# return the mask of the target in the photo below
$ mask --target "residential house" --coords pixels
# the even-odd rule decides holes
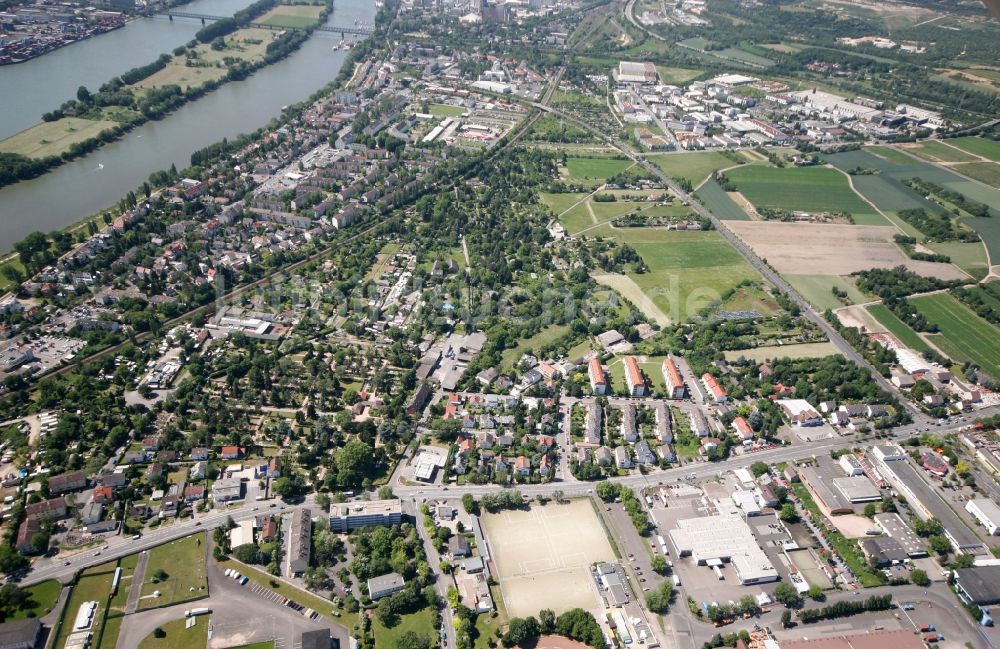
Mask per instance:
[[[638,438],[638,430],[636,420],[636,408],[634,404],[626,403],[622,408],[621,433],[625,441],[631,443],[635,442]]]
[[[633,356],[626,356],[624,359],[625,377],[627,386],[630,396],[637,397],[646,396],[648,393],[648,385],[638,364],[637,359]]]
[[[615,464],[618,468],[627,469],[633,468],[633,462],[626,446],[619,446],[614,449]]]
[[[594,394],[599,395],[607,394],[608,390],[608,382],[606,373],[599,359],[593,357],[588,366],[588,374],[591,388]]]
[[[662,364],[662,370],[665,382],[667,397],[673,399],[681,399],[685,397],[686,387],[684,381],[675,363],[670,357],[666,357]]]
[[[60,495],[86,488],[87,482],[84,471],[76,471],[59,475],[49,478],[48,482],[49,486],[49,493],[52,495]]]

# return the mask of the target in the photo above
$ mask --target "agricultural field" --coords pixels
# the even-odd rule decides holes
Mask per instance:
[[[483,515],[482,519],[495,561],[506,611],[512,616],[535,615],[541,608],[548,608],[559,614],[575,607],[592,609],[598,601],[586,568],[595,562],[615,560],[614,552],[588,498],[571,501]]]
[[[885,159],[890,162],[900,164],[908,164],[912,163],[912,159],[905,154],[889,146],[871,146],[865,148],[865,151],[872,153]]]
[[[919,274],[947,279],[961,279],[967,276],[954,265],[912,260],[905,256],[892,239],[897,231],[893,227],[772,222],[730,221],[729,227],[780,273],[792,275],[830,275],[845,276],[863,270],[874,268],[890,268],[902,265]],[[831,288],[827,285],[824,292],[829,293]]]
[[[635,164],[629,160],[601,157],[588,158],[580,157],[571,157],[567,159],[565,179],[569,181],[580,184],[588,184],[595,186],[603,183],[610,177],[616,175]]]
[[[932,323],[940,329],[940,333],[927,336],[929,339],[947,355],[958,362],[969,360],[976,362],[983,370],[995,378],[1000,377],[1000,347],[995,342],[1000,339],[1000,328],[984,320],[950,294],[939,293],[931,295],[911,298],[910,303]]]
[[[263,15],[257,22],[261,24],[282,28],[303,29],[318,23],[323,7],[314,5],[278,5]]]
[[[718,233],[713,231],[673,231],[643,228],[628,228],[614,229],[605,226],[592,231],[593,236],[609,236],[632,246],[645,262],[649,272],[640,274],[628,273],[629,277],[639,288],[672,323],[686,320],[694,316],[702,309],[721,298],[722,294],[748,279],[758,279],[758,275]]]
[[[974,155],[989,159],[995,162],[1000,162],[1000,141],[996,141],[978,137],[963,137],[946,140],[948,144],[959,148]]]
[[[820,310],[837,309],[846,305],[833,294],[831,289],[834,287],[848,294],[848,302],[855,304],[864,302],[868,300],[851,279],[833,275],[811,274],[783,274],[784,279],[801,295],[811,304]]]
[[[821,358],[839,353],[835,346],[829,342],[821,342],[817,343],[807,343],[778,346],[767,346],[750,349],[725,351],[723,356],[730,361],[742,358],[756,362],[761,362],[784,358],[798,359]]]
[[[987,184],[995,188],[1000,188],[1000,164],[993,162],[973,162],[953,165],[951,168],[957,172],[974,179]]]
[[[918,143],[898,145],[901,149],[928,161],[944,163],[969,162],[977,160],[977,156],[972,155],[958,148],[951,146],[940,141],[929,140]]]
[[[717,170],[728,168],[740,164],[717,152],[691,152],[689,153],[668,153],[648,156],[649,161],[653,163],[669,176],[683,178],[687,180],[696,187]]]
[[[974,243],[951,242],[925,243],[924,245],[937,253],[949,256],[953,263],[976,279],[983,279],[989,273],[989,263],[984,245],[978,242]]]
[[[708,179],[698,188],[695,194],[712,213],[722,220],[750,220],[749,216],[742,209],[722,188],[714,179]]]
[[[876,220],[884,224],[884,219],[852,190],[846,177],[836,170],[824,167],[776,168],[754,165],[729,171],[726,175],[744,197],[758,209],[766,208],[810,212],[845,212],[851,214],[858,222]]]
[[[199,599],[208,596],[206,569],[206,552],[205,533],[198,533],[157,547],[150,551],[144,578],[139,606],[140,610]],[[160,569],[167,574],[166,578],[155,583],[155,576]],[[160,598],[151,597],[154,591],[160,591]]]
[[[889,308],[882,304],[872,304],[867,307],[868,312],[890,333],[900,340],[903,344],[917,352],[924,352],[930,349],[929,345],[910,327],[896,316]]]
[[[69,150],[71,145],[96,137],[104,130],[117,126],[117,121],[96,121],[72,117],[66,117],[52,122],[43,122],[0,141],[0,152],[20,154],[32,158],[43,158],[49,156],[57,156]]]

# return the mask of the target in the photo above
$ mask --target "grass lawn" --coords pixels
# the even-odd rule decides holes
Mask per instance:
[[[759,286],[749,286],[737,289],[718,309],[725,311],[755,311],[763,316],[775,316],[782,310],[776,300]]]
[[[48,580],[24,589],[29,597],[30,608],[7,613],[6,622],[22,619],[42,617],[50,612],[55,605],[63,586],[57,580]]]
[[[656,66],[661,79],[662,83],[672,85],[685,85],[690,81],[705,73],[703,70],[662,66]]]
[[[109,598],[116,566],[116,562],[110,562],[84,570],[77,581],[62,613],[63,625],[52,647],[63,647],[68,637],[73,631],[73,622],[81,605],[89,601],[95,601],[99,604],[94,615],[94,621],[91,630],[95,637],[99,637],[102,631],[101,624]]]
[[[933,342],[955,360],[969,359],[979,364],[981,368],[995,378],[1000,378],[1000,346],[996,345],[1000,337],[1000,328],[984,320],[963,304],[946,292],[932,295],[913,298],[909,301],[931,322],[939,327],[940,335],[933,336]]]
[[[437,103],[434,103],[429,105],[429,113],[432,115],[442,117],[459,117],[468,111],[463,107]]]
[[[868,301],[862,292],[857,289],[853,282],[840,276],[826,275],[798,275],[790,274],[783,276],[804,298],[820,310],[833,309],[845,306],[832,292],[833,287],[847,292],[849,302],[853,304]]]
[[[588,193],[539,193],[542,203],[549,207],[555,215],[559,215],[569,209],[588,195]]]
[[[725,351],[724,355],[727,360],[733,360],[743,358],[757,362],[782,358],[798,359],[803,358],[822,358],[832,355],[841,354],[831,342],[821,342],[819,343],[807,343],[777,346],[767,346],[750,349]]]
[[[892,311],[882,304],[868,305],[867,309],[874,318],[891,333],[899,339],[903,344],[917,352],[924,352],[930,350],[929,345],[910,327],[896,316]]]
[[[43,158],[48,156],[59,155],[68,150],[72,144],[78,143],[95,137],[105,130],[114,127],[118,123],[111,121],[95,121],[72,117],[67,117],[51,122],[43,122],[0,141],[0,152],[20,154],[32,158]]]
[[[649,270],[644,274],[627,273],[630,277],[665,315],[673,322],[689,319],[713,301],[719,300],[724,292],[746,279],[758,279],[758,275],[717,232],[670,231],[633,228],[614,229],[606,226],[591,231],[594,236],[608,236],[629,244],[640,254]]]
[[[268,641],[253,643],[232,648],[230,649],[273,649],[275,645],[274,640]]]
[[[649,385],[657,396],[664,395],[666,390],[662,370],[663,356],[648,356],[646,361],[639,361],[639,366],[646,378]],[[625,374],[624,363],[621,358],[616,358],[608,362],[607,366],[611,381],[611,387],[613,392],[624,396],[628,395]]]
[[[476,618],[475,628],[478,634],[474,644],[474,649],[487,649],[492,646],[490,642],[497,630],[501,628],[502,624],[502,620],[499,616],[494,618],[487,614],[479,614]]]
[[[265,14],[255,22],[270,26],[300,29],[308,27],[317,23],[323,8],[315,5],[278,5]]]
[[[948,255],[953,263],[977,279],[982,279],[988,272],[989,266],[985,246],[981,243],[940,242],[923,244],[937,253]]]
[[[136,87],[146,89],[164,87],[170,85],[179,85],[183,90],[199,86],[207,82],[223,78],[227,72],[225,68],[215,67],[189,67],[174,60],[164,68],[137,83]]]
[[[955,146],[967,152],[987,158],[996,162],[1000,162],[1000,141],[994,141],[979,137],[962,137],[947,140],[948,144]]]
[[[108,618],[105,623],[99,643],[95,643],[94,649],[115,649],[122,625],[124,621],[124,616],[119,615]]]
[[[677,177],[686,179],[697,187],[714,172],[720,169],[731,167],[737,164],[720,153],[716,152],[691,152],[689,153],[681,153],[663,154],[648,156],[649,160],[671,177]]]
[[[567,160],[566,168],[569,181],[580,183],[590,182],[595,185],[600,184],[608,179],[633,165],[632,161],[612,158],[595,158],[571,157]]]
[[[1000,188],[1000,164],[993,162],[975,162],[953,165],[951,168],[955,171],[969,177],[997,188]]]
[[[876,218],[885,223],[874,209],[849,187],[847,178],[837,170],[824,167],[776,168],[759,165],[730,170],[726,175],[755,207],[812,212],[845,212],[859,217]]]
[[[535,351],[555,341],[569,333],[570,329],[569,325],[552,325],[543,329],[537,334],[527,339],[522,340],[517,346],[506,350],[502,354],[502,367],[506,370],[511,369],[524,353],[526,353],[529,349]]]
[[[270,590],[313,610],[327,620],[335,621],[345,626],[350,631],[354,631],[358,623],[358,615],[337,608],[334,603],[316,595],[290,585],[256,568],[237,562],[232,562],[232,566],[252,581]],[[340,614],[339,618],[330,613],[336,609]]]
[[[199,533],[156,547],[150,551],[139,606],[140,610],[203,598],[208,595],[206,572],[206,537],[204,533]],[[167,579],[153,584],[154,574],[161,569],[168,575]],[[145,597],[155,591],[160,591],[160,598]]]
[[[160,627],[165,633],[165,638],[156,638],[152,633],[140,642],[139,649],[203,649],[207,646],[209,622],[207,616],[195,617],[196,624],[189,629],[185,629],[186,619],[182,618],[165,624]]]
[[[400,616],[398,623],[391,628],[387,628],[382,625],[377,616],[373,616],[372,621],[376,647],[398,647],[400,635],[408,631],[412,631],[418,635],[428,638],[433,646],[437,638],[437,632],[434,627],[435,614],[431,608],[424,608],[417,612],[407,615]]]
[[[905,151],[924,159],[934,162],[970,162],[978,159],[974,156],[961,150],[939,141],[925,141],[915,145],[908,145],[903,148]]]

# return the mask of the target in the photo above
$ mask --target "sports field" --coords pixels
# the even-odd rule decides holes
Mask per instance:
[[[911,298],[910,303],[914,306],[932,323],[940,328],[940,334],[929,337],[943,352],[957,361],[971,360],[975,362],[986,372],[995,378],[1000,378],[1000,347],[997,343],[1000,339],[1000,328],[982,319],[967,307],[949,294],[941,293],[932,295]]]
[[[1000,162],[1000,141],[989,140],[981,137],[961,137],[947,140],[948,144],[959,148],[970,153],[992,160],[996,162]]]
[[[873,218],[884,222],[881,216],[849,187],[847,178],[837,170],[824,167],[778,168],[756,165],[728,171],[727,176],[744,196],[756,207],[811,212],[845,212],[853,215],[860,220]]]
[[[278,5],[266,13],[256,22],[276,27],[283,27],[295,29],[302,29],[316,24],[322,11],[323,7],[312,5]]]
[[[737,163],[717,152],[692,152],[688,153],[677,153],[661,154],[648,156],[649,161],[657,166],[670,177],[678,177],[686,179],[696,187],[700,184],[714,172],[718,170],[735,166]]]
[[[432,103],[429,107],[429,112],[431,115],[443,117],[458,117],[464,114],[467,110],[463,107],[437,103]]]
[[[72,144],[84,141],[97,136],[100,132],[118,125],[112,121],[96,121],[72,117],[67,117],[51,122],[43,122],[0,141],[0,152],[21,154],[33,158],[43,158],[49,156],[57,156],[68,150]]]
[[[630,167],[634,164],[630,160],[600,157],[569,157],[566,164],[566,181],[595,186],[604,182],[611,177]]]
[[[930,349],[929,345],[910,327],[900,319],[883,304],[872,304],[867,307],[870,314],[890,333],[900,340],[903,344],[917,352],[924,352]]]
[[[615,560],[615,556],[602,526],[589,500],[580,499],[561,504],[553,503],[524,510],[503,511],[495,514],[485,514],[482,518],[492,556],[497,569],[505,605],[510,617],[536,615],[540,609],[549,608],[557,614],[576,607],[591,610],[597,608],[597,592],[588,567],[595,562]]]
[[[864,303],[867,299],[856,287],[852,279],[833,275],[810,274],[786,274],[783,278],[790,283],[795,290],[814,306],[821,310],[830,309],[836,309],[845,305],[832,292],[832,288],[835,287],[847,293],[849,302],[854,303]]]

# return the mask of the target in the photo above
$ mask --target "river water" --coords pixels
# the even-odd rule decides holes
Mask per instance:
[[[145,123],[118,140],[33,180],[0,188],[0,252],[11,251],[13,244],[35,230],[46,232],[61,228],[117,202],[127,191],[135,189],[154,171],[176,164],[179,169],[189,165],[190,153],[214,142],[257,129],[279,114],[282,107],[302,100],[336,77],[348,53],[334,48],[340,42],[340,34],[316,32],[297,52],[241,81],[228,83],[159,121]],[[41,115],[74,96],[79,85],[95,89],[114,75],[151,61],[161,54],[189,41],[201,26],[199,21],[154,17],[135,21],[121,29],[65,47],[22,64],[0,67],[0,138],[36,124]],[[357,20],[370,25],[376,12],[373,0],[337,0],[327,25],[351,27]],[[183,11],[227,16],[249,4],[248,0],[196,0],[182,7]]]

